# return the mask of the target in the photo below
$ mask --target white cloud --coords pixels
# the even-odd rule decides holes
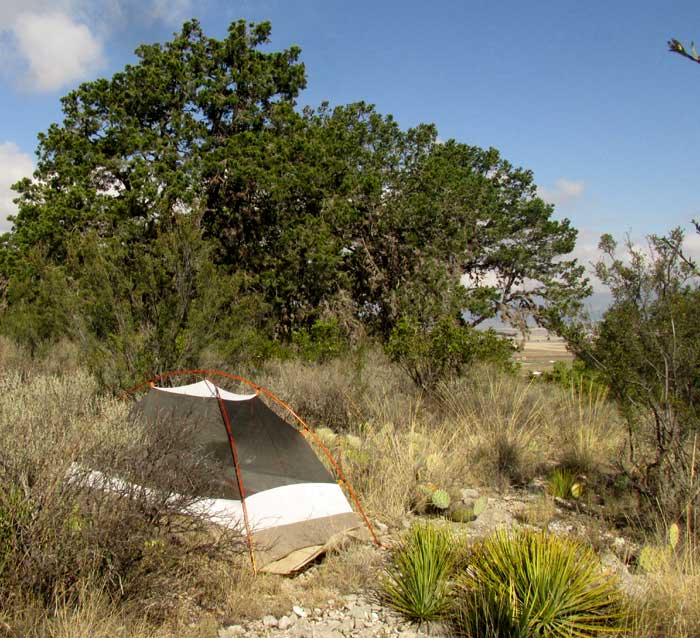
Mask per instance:
[[[53,91],[74,85],[79,81],[90,79],[104,65],[105,59],[103,43],[116,31],[127,29],[134,24],[146,25],[157,21],[173,27],[191,15],[194,5],[193,0],[0,0],[0,56],[3,60],[2,74],[17,79],[18,84],[35,91]]]
[[[556,206],[572,202],[580,198],[583,194],[585,189],[585,185],[583,181],[578,181],[561,178],[556,181],[553,189],[549,189],[542,187],[538,187],[538,195],[547,202]]]
[[[0,143],[0,233],[10,230],[11,223],[6,220],[7,215],[16,214],[16,207],[12,200],[16,195],[11,189],[11,185],[24,177],[30,177],[34,169],[34,163],[30,156],[22,152],[16,144],[12,142]]]
[[[20,14],[15,22],[13,32],[19,53],[27,65],[29,86],[37,91],[52,91],[87,78],[105,62],[101,44],[86,25],[75,22],[65,14],[59,13],[40,14],[32,13]]]
[[[167,24],[177,24],[182,23],[185,19],[189,18],[193,8],[193,0],[152,0],[151,11],[151,15],[155,20],[163,22]]]

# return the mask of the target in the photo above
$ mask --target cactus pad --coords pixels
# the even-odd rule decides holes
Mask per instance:
[[[437,509],[444,510],[448,508],[451,501],[450,496],[447,491],[441,489],[437,489],[432,493],[431,500],[432,505]]]
[[[486,496],[481,496],[474,502],[473,509],[474,516],[477,517],[485,510],[488,500]]]

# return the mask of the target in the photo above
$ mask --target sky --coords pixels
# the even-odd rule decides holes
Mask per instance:
[[[688,249],[700,256],[700,238],[693,234],[689,221],[700,216],[700,121],[700,65],[667,52],[667,39],[700,40],[700,3],[693,1],[595,0],[473,1],[313,0],[0,0],[0,231],[10,229],[4,215],[14,212],[10,184],[33,171],[37,134],[61,119],[60,98],[81,82],[111,75],[136,60],[133,50],[141,43],[168,40],[187,18],[196,17],[210,37],[224,37],[228,23],[238,19],[272,21],[271,51],[299,44],[307,71],[308,85],[298,104],[315,106],[326,99],[333,105],[363,100],[375,104],[380,112],[393,115],[404,129],[422,122],[435,122],[441,139],[497,148],[510,163],[532,170],[541,196],[555,205],[556,218],[569,218],[580,233],[576,254],[586,263],[595,258],[597,239],[605,231],[643,243],[643,236],[682,226],[688,231]]]

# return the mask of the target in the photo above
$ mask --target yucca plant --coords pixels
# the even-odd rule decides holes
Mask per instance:
[[[577,498],[581,493],[581,486],[576,481],[576,477],[572,471],[567,468],[562,467],[554,469],[547,482],[547,491],[553,496],[560,498],[567,499],[572,497]]]
[[[459,631],[466,635],[500,635],[520,638],[542,636],[557,638],[571,637],[586,638],[619,631],[622,624],[622,595],[613,576],[603,572],[596,556],[592,550],[576,541],[542,532],[523,531],[515,533],[500,531],[475,547],[467,567],[457,579],[460,608],[456,621]],[[489,626],[503,616],[513,621],[502,625],[498,633],[489,632]]]
[[[380,595],[388,605],[413,620],[421,622],[443,618],[449,610],[451,599],[450,578],[456,565],[455,544],[452,534],[447,530],[428,524],[415,524],[393,551],[390,564],[385,568],[380,587]]]

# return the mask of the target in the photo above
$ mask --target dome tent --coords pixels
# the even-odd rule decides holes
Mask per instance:
[[[358,535],[363,521],[376,543],[377,538],[353,490],[347,483],[340,467],[326,447],[294,411],[269,391],[241,377],[213,370],[187,370],[158,376],[126,392],[133,396],[141,388],[148,386],[148,392],[136,402],[134,412],[147,422],[166,421],[169,427],[187,428],[189,446],[217,468],[201,496],[199,507],[216,523],[245,529],[254,570],[288,573],[297,570],[324,551],[328,544],[342,534]],[[219,387],[209,379],[214,376],[226,377],[250,386],[255,391],[250,394],[236,394]],[[169,387],[155,385],[183,375],[202,379],[188,385]],[[306,438],[311,438],[326,456],[335,472],[335,478],[317,456]],[[299,427],[290,425],[265,403],[261,395],[277,404]],[[359,512],[354,512],[341,486],[346,487]]]

